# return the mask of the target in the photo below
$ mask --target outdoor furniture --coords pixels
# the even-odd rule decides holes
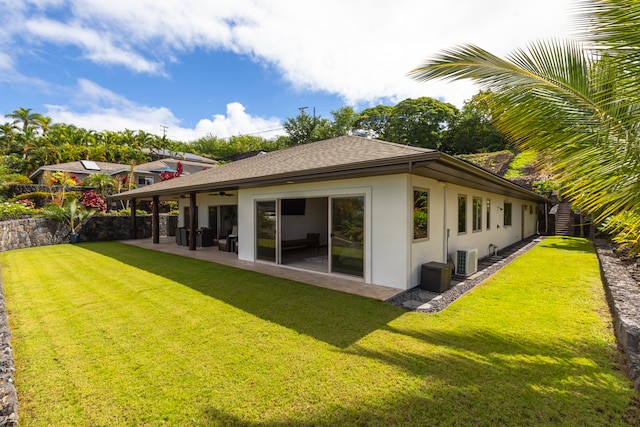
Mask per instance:
[[[235,251],[235,247],[237,244],[237,226],[233,226],[231,233],[225,237],[221,237],[218,242],[218,249],[222,251],[226,251],[228,252]]]
[[[176,229],[176,244],[182,246],[188,246],[189,242],[189,230],[185,227],[180,227]]]
[[[197,246],[202,247],[210,247],[214,245],[214,239],[213,230],[210,228],[202,228],[197,230],[196,241]]]

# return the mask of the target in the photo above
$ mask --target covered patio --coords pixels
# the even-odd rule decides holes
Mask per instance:
[[[175,237],[169,237],[159,237],[156,244],[152,238],[143,239],[123,240],[122,243],[144,248],[226,265],[242,269],[254,271],[274,276],[335,290],[381,300],[386,300],[404,291],[402,290],[383,286],[368,284],[361,280],[348,278],[289,267],[264,263],[239,260],[237,255],[232,252],[221,251],[216,247],[203,247],[196,250],[190,250],[188,246],[176,246]]]

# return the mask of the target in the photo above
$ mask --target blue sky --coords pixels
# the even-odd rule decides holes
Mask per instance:
[[[54,122],[64,122],[94,130],[143,130],[161,135],[165,125],[168,137],[186,142],[210,134],[223,138],[241,134],[259,134],[269,138],[281,132],[283,121],[298,114],[300,106],[325,117],[340,106],[351,105],[357,110],[382,103],[391,105],[409,97],[431,96],[460,106],[478,90],[469,84],[440,82],[418,83],[406,78],[406,73],[439,50],[461,43],[473,43],[501,56],[536,39],[569,36],[573,20],[570,0],[540,0],[536,2],[516,0],[320,0],[222,0],[82,0],[0,0],[0,112],[6,114],[22,106],[52,117]]]

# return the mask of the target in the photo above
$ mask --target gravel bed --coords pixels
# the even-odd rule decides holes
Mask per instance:
[[[440,294],[427,291],[418,287],[410,289],[387,300],[388,303],[399,306],[409,311],[414,311],[427,313],[431,313],[441,311],[458,298],[492,275],[500,269],[539,243],[544,237],[534,237],[536,238],[527,239],[505,248],[499,251],[498,257],[492,257],[479,260],[478,267],[478,272],[469,277],[453,276],[452,285],[450,289]]]

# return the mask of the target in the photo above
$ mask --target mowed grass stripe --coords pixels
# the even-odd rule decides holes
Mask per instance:
[[[21,425],[386,425],[511,425],[552,424],[575,425],[632,425],[639,415],[630,381],[620,372],[593,248],[584,240],[552,238],[539,245],[438,315],[409,313],[381,302],[206,262],[136,248],[114,242],[34,248],[0,254],[17,367],[16,380],[20,399]]]

